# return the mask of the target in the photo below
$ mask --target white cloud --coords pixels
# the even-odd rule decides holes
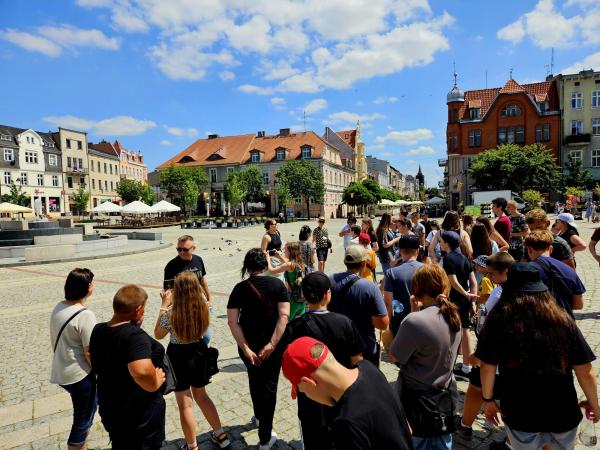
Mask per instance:
[[[388,142],[400,145],[414,145],[423,140],[427,140],[433,138],[433,134],[431,130],[424,128],[420,128],[414,130],[396,131],[392,131],[388,133],[384,136],[380,136],[376,137],[376,141],[380,143],[384,143]]]
[[[5,29],[1,34],[0,38],[12,43],[24,49],[29,51],[41,53],[51,57],[59,56],[62,50],[59,46],[47,39],[26,32],[22,32],[12,29]]]
[[[386,151],[384,152],[380,152],[379,151],[378,156],[383,157],[391,157],[395,156],[392,152],[388,152]]]
[[[172,142],[168,140],[164,139],[166,140],[162,140],[160,143],[161,146],[168,146],[172,145]]]
[[[393,96],[388,97],[382,96],[380,96],[373,100],[373,103],[378,105],[388,103],[394,103],[398,101],[398,98]]]
[[[56,27],[45,26],[36,28],[36,34],[9,29],[3,30],[1,38],[14,44],[26,50],[41,53],[51,57],[56,57],[60,55],[64,49],[73,49],[77,47],[94,47],[109,50],[118,50],[120,46],[120,40],[117,38],[110,38],[100,31],[95,29],[84,29],[78,28],[68,25],[64,25]]]
[[[311,115],[316,113],[322,110],[327,108],[328,104],[328,102],[324,99],[320,98],[318,99],[314,99],[309,102],[304,106],[303,110],[306,115]]]
[[[219,76],[222,81],[229,81],[234,80],[236,76],[235,73],[234,73],[230,71],[223,71],[219,73]]]
[[[285,60],[281,60],[274,62],[268,61],[270,60],[263,59],[260,64],[259,69],[258,67],[259,72],[263,74],[263,78],[268,81],[284,79],[296,74],[299,73],[299,70],[293,67],[289,61]]]
[[[555,8],[554,0],[539,0],[534,9],[520,17],[515,21],[501,29],[497,33],[497,38],[515,43],[522,41],[527,36],[536,45],[542,48],[559,47],[569,47],[584,44],[600,44],[600,36],[598,32],[600,25],[600,3],[596,0],[569,0],[563,5],[567,8],[579,9],[578,14],[568,16]]]
[[[131,8],[120,7],[116,7],[113,12],[112,19],[116,29],[117,29],[132,33],[137,32],[145,32],[149,30],[149,26],[137,12]]]
[[[286,102],[285,98],[279,97],[274,97],[270,100],[272,104],[277,105],[284,105]]]
[[[74,116],[69,115],[65,116],[46,116],[42,120],[53,125],[73,129],[87,130],[92,134],[99,136],[105,135],[110,136],[129,136],[143,134],[148,130],[155,127],[156,123],[150,120],[142,120],[136,119],[130,116],[117,116],[110,118],[97,121],[81,118]]]
[[[560,73],[567,74],[572,74],[577,73],[582,70],[592,69],[599,70],[600,68],[600,52],[599,52],[586,56],[582,61],[579,61],[568,67],[561,70]]]
[[[421,155],[431,155],[435,154],[435,150],[430,146],[420,146],[420,147],[413,149],[409,150],[411,151],[406,152],[406,155],[412,156]]]
[[[171,127],[165,126],[167,132],[172,135],[175,136],[180,137],[185,136],[194,137],[198,135],[198,130],[194,128],[183,128]]]
[[[385,118],[385,116],[381,114],[377,113],[362,115],[345,111],[331,114],[328,117],[323,123],[327,125],[335,125],[341,123],[351,123],[355,125],[357,121],[361,121],[361,127],[363,123],[377,120]]]
[[[257,86],[249,84],[245,84],[238,87],[238,90],[245,93],[256,94],[265,95],[269,95],[273,93],[274,92],[272,88],[264,87]]]

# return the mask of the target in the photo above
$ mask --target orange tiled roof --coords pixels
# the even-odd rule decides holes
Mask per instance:
[[[556,101],[556,95],[554,95],[554,85],[552,81],[547,81],[520,85],[515,81],[511,79],[501,88],[495,88],[467,91],[465,93],[465,101],[459,109],[459,118],[467,117],[469,107],[473,107],[480,102],[480,113],[483,118],[499,95],[504,94],[516,94],[521,93],[531,95],[537,102],[539,98],[543,98],[550,103],[548,110],[551,111],[558,108]]]
[[[105,141],[102,141],[96,144],[90,143],[87,143],[89,147],[93,149],[102,153],[104,153],[111,156],[118,157],[118,154],[116,150],[110,143]]]
[[[292,133],[286,136],[277,135],[261,137],[256,137],[248,151],[258,150],[264,153],[261,157],[261,162],[266,162],[276,160],[276,149],[283,148],[287,150],[286,159],[291,160],[301,158],[301,147],[307,145],[312,146],[312,158],[318,158],[322,156],[324,147],[328,144],[325,140],[312,131]],[[250,162],[251,157],[249,153],[243,162],[246,163]]]
[[[344,130],[342,131],[337,131],[336,134],[347,143],[350,147],[355,148],[356,130]],[[348,135],[348,138],[346,138],[346,135]]]
[[[202,139],[198,140],[182,151],[157,167],[159,169],[163,169],[168,167],[172,164],[183,164],[191,166],[240,164],[249,158],[249,152],[252,148],[252,144],[255,139],[254,134],[244,134],[246,135],[217,137],[213,139]]]

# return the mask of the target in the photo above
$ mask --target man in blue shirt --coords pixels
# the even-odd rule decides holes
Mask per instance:
[[[360,278],[358,274],[365,265],[368,255],[365,248],[360,245],[351,245],[346,249],[344,260],[347,271],[333,275],[332,299],[329,305],[329,310],[345,315],[353,321],[360,333],[363,341],[363,358],[378,366],[380,346],[375,335],[375,328],[382,330],[388,329],[389,321],[388,315],[383,298],[379,289],[375,284],[368,280]]]

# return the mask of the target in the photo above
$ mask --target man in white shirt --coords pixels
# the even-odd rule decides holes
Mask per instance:
[[[347,218],[347,223],[341,230],[339,234],[340,237],[343,237],[344,241],[343,240],[344,248],[344,249],[348,248],[351,244],[350,240],[351,241],[353,236],[352,232],[351,227],[357,223],[357,222],[356,218],[351,216]]]

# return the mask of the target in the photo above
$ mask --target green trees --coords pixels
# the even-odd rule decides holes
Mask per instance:
[[[1,199],[3,202],[7,202],[12,203],[17,205],[29,207],[31,203],[29,195],[23,192],[22,187],[12,182],[10,186],[9,194],[4,194]]]
[[[116,191],[126,204],[135,201],[140,200],[149,205],[153,203],[155,194],[152,188],[147,184],[137,180],[123,179],[117,185]]]
[[[244,188],[244,184],[239,171],[230,173],[228,181],[225,187],[225,192],[226,198],[232,208],[235,210],[239,208],[243,202],[245,198],[246,192]]]
[[[590,171],[583,168],[581,160],[576,160],[570,155],[569,155],[564,167],[563,186],[567,187],[569,186],[583,188],[592,188],[594,185],[594,181]]]
[[[316,164],[303,160],[291,160],[282,165],[276,174],[277,183],[280,189],[285,189],[291,198],[296,197],[303,197],[307,206],[307,217],[310,217],[310,200],[312,197],[317,204],[323,201],[325,186],[324,187],[323,175],[320,169]]]
[[[195,209],[198,195],[208,184],[208,177],[203,167],[199,167],[177,166],[173,165],[160,171],[160,179],[159,183],[161,189],[173,203],[181,207],[184,212],[190,209]],[[196,193],[196,198],[192,204],[191,200],[191,196]],[[194,184],[197,189],[192,191],[190,183]]]
[[[251,165],[237,173],[238,174],[245,192],[245,201],[258,202],[263,200],[266,194],[264,187],[263,172],[255,165]]]
[[[366,207],[367,205],[377,203],[377,199],[373,194],[364,184],[360,183],[353,182],[344,189],[342,196],[342,200],[347,204],[353,206],[358,206],[362,208]]]
[[[78,190],[73,193],[74,207],[78,211],[80,215],[87,210],[88,204],[90,197],[90,193],[86,189],[85,184],[80,184]]]
[[[489,190],[508,189],[518,191],[529,189],[556,189],[560,182],[559,168],[550,151],[540,144],[520,146],[513,144],[506,144],[485,151],[474,158],[470,169],[470,173],[477,187],[482,190]]]

